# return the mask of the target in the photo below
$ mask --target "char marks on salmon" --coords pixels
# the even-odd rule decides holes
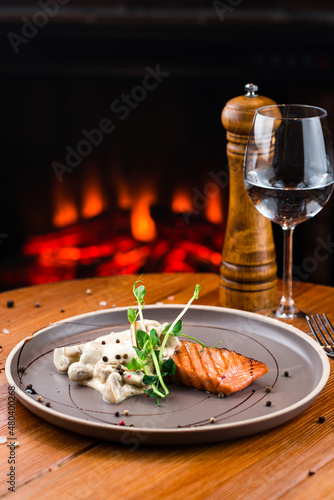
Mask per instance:
[[[268,368],[264,363],[223,348],[203,348],[200,344],[187,341],[181,341],[181,347],[172,357],[176,366],[176,372],[172,379],[177,383],[200,390],[204,390],[213,393],[223,393],[227,395],[242,390],[255,380],[268,372]]]

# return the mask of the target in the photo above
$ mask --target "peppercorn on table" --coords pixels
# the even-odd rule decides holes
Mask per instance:
[[[1,427],[0,446],[0,498],[8,498],[15,490],[15,499],[47,498],[51,495],[58,499],[139,499],[154,500],[160,496],[178,499],[274,499],[333,499],[332,475],[334,466],[334,419],[333,410],[334,382],[333,367],[334,360],[330,360],[331,372],[325,387],[314,403],[299,415],[279,427],[247,437],[214,443],[173,445],[139,446],[127,438],[123,444],[89,437],[62,429],[37,416],[20,403],[6,378],[4,368],[9,353],[22,339],[50,324],[79,314],[133,304],[132,286],[137,277],[128,275],[63,282],[19,289],[0,294],[1,327],[0,336]],[[145,304],[185,304],[192,295],[196,283],[201,283],[201,292],[197,304],[218,306],[218,276],[213,274],[151,274],[144,277],[147,290]],[[326,312],[333,321],[334,288],[298,282],[295,286],[294,296],[297,304],[301,309]],[[309,331],[306,321],[289,321],[305,332]]]

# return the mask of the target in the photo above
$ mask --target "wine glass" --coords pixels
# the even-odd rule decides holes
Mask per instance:
[[[283,276],[283,294],[278,309],[270,312],[269,316],[284,319],[304,317],[305,313],[297,309],[292,298],[292,247],[293,231],[296,225],[313,217],[321,210],[330,197],[333,190],[333,152],[325,109],[304,105],[273,105],[262,107],[256,110],[245,154],[244,179],[246,189],[257,210],[264,216],[282,227],[284,235]]]

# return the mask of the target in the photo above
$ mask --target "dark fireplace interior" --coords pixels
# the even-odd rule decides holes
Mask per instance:
[[[0,7],[2,117],[1,121],[2,182],[0,240],[0,290],[67,279],[128,273],[218,271],[227,215],[228,197],[228,173],[225,132],[220,121],[221,110],[229,99],[243,93],[245,83],[257,82],[261,93],[279,102],[310,104],[324,107],[328,112],[332,130],[334,122],[334,13],[330,2],[275,1],[270,3],[255,1],[197,2],[87,2],[73,0],[64,6],[59,2],[56,16],[36,15],[43,7],[31,1],[9,3]],[[295,229],[294,279],[334,285],[333,245],[334,202],[333,198],[316,217]],[[279,276],[282,268],[282,236],[280,227],[274,227]]]

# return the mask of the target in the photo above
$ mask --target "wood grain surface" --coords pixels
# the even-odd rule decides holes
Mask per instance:
[[[334,389],[333,360],[331,360],[331,376],[325,388],[315,403],[299,416],[279,428],[252,437],[214,444],[168,447],[140,447],[136,449],[130,446],[97,440],[65,431],[40,419],[16,401],[16,437],[19,444],[15,449],[16,468],[15,493],[8,491],[7,477],[8,471],[9,442],[0,444],[0,498],[31,499],[93,499],[154,500],[160,498],[229,500],[276,499],[321,500],[334,498],[333,476],[334,468],[334,427],[333,404]],[[135,276],[116,276],[30,287],[0,294],[0,310],[1,318],[0,341],[2,348],[0,355],[1,436],[8,436],[7,419],[8,384],[4,371],[5,360],[12,348],[24,337],[52,322],[81,313],[104,309],[99,303],[106,301],[107,307],[133,305],[132,288]],[[147,304],[162,302],[171,304],[188,302],[197,281],[202,287],[199,304],[218,305],[218,276],[211,274],[164,274],[160,275],[144,275],[147,289]],[[294,294],[297,307],[327,313],[333,321],[334,289],[310,284],[296,284]],[[307,324],[290,321],[307,332]],[[8,299],[14,300],[14,307],[7,308]],[[317,423],[320,416],[326,417],[324,423]],[[91,295],[86,294],[87,289],[93,290]],[[37,300],[41,307],[34,307]]]

